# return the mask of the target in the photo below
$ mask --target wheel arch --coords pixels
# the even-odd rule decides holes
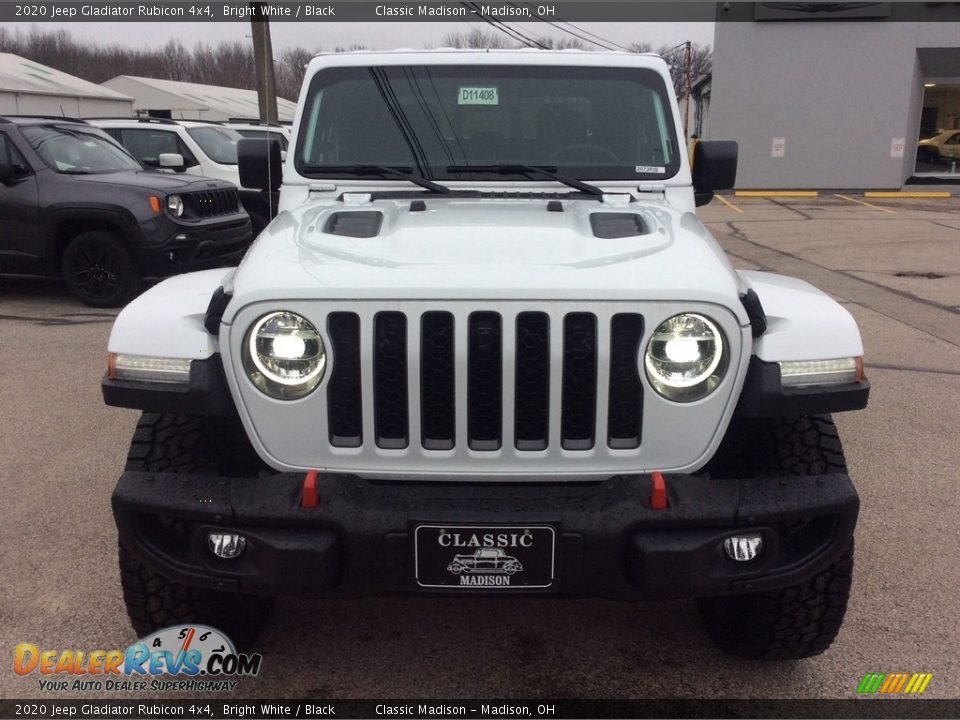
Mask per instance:
[[[863,356],[864,350],[861,335],[855,319],[841,304],[824,292],[800,279],[765,272],[737,270],[746,287],[756,292],[766,318],[766,328],[762,335],[754,340],[753,355],[764,362],[820,360]]]
[[[137,255],[135,245],[142,235],[139,229],[139,224],[130,212],[123,208],[99,208],[62,206],[51,208],[46,237],[46,256],[53,266],[58,265],[66,248],[72,239],[85,232],[96,231],[108,232],[120,238],[129,251],[133,260],[137,264]]]

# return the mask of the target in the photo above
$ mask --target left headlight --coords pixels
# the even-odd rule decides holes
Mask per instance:
[[[167,198],[167,210],[176,217],[182,217],[184,210],[184,205],[182,199],[179,195],[169,195]]]
[[[722,333],[713,321],[702,315],[691,313],[686,313],[670,317],[658,326],[648,342],[644,357],[644,364],[648,381],[658,393],[667,399],[678,402],[691,402],[707,396],[718,386],[726,371],[728,363],[728,351]]]
[[[288,311],[280,311],[267,314],[253,323],[246,336],[243,346],[243,364],[249,378],[262,392],[277,399],[290,400],[301,398],[313,391],[321,383],[326,367],[326,350],[324,342],[316,328],[304,317]]]

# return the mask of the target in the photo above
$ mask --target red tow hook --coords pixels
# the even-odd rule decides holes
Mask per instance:
[[[655,470],[652,474],[652,493],[650,497],[650,508],[657,510],[669,509],[669,503],[667,495],[665,481],[662,473]]]
[[[317,483],[318,471],[314,469],[307,472],[304,480],[301,507],[306,508],[315,508],[319,506],[320,498],[317,489]]]

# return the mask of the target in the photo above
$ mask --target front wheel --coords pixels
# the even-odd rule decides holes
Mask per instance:
[[[268,619],[273,603],[273,598],[210,590],[188,586],[168,580],[135,558],[122,544],[119,548],[120,576],[124,602],[132,627],[141,638],[161,629],[180,624],[201,624],[213,627],[223,632],[241,649],[251,647]]]
[[[851,590],[853,566],[853,545],[835,562],[806,582],[774,591],[737,596],[699,599],[698,606],[707,631],[722,650],[736,656],[772,660],[791,660],[821,654],[834,642],[842,624]],[[708,467],[709,472],[720,477],[777,478],[787,480],[791,477],[847,472],[846,460],[838,432],[830,415],[775,419],[741,420],[731,423],[723,442]]]
[[[137,294],[141,283],[141,276],[129,252],[121,240],[113,234],[103,231],[91,231],[78,234],[67,246],[61,260],[62,277],[69,290],[85,304],[95,307],[113,307],[121,305]]]
[[[741,596],[699,599],[698,605],[703,621],[710,635],[722,650],[733,655],[762,660],[792,660],[818,655],[827,650],[837,636],[844,617],[851,589],[853,565],[853,551],[852,547],[844,556],[807,582],[775,591]]]
[[[120,577],[124,600],[132,627],[140,637],[175,624],[197,623],[211,626],[224,632],[239,647],[250,647],[267,621],[274,600],[270,597],[213,590],[185,585],[166,578],[138,559],[131,550],[121,545],[119,549]],[[137,426],[128,456],[126,470],[189,475],[193,474],[256,475],[262,468],[237,419],[220,419],[177,414],[144,413]]]

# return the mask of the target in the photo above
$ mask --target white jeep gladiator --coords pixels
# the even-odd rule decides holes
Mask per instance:
[[[830,413],[866,407],[868,393],[859,328],[843,307],[802,280],[734,269],[694,211],[736,180],[736,143],[700,141],[688,155],[667,65],[657,56],[620,53],[444,50],[322,54],[309,63],[286,159],[275,141],[240,140],[242,184],[280,194],[279,211],[236,269],[197,272],[165,280],[123,309],[112,330],[103,394],[107,404],[144,411],[113,498],[124,596],[134,628],[141,635],[184,620],[214,625],[248,645],[266,620],[273,596],[281,594],[359,596],[386,593],[461,595],[593,596],[614,599],[696,597],[709,633],[730,653],[786,660],[824,652],[839,631],[849,595],[858,501]],[[513,572],[465,573],[463,557],[509,556]]]

